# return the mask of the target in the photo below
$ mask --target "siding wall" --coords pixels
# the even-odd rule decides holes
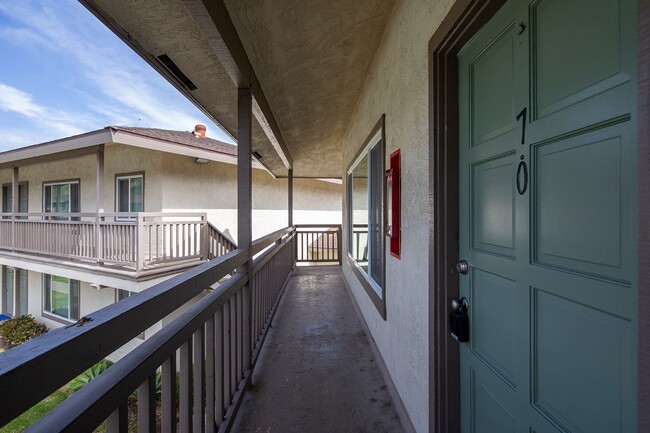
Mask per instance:
[[[454,1],[397,0],[381,44],[371,67],[360,99],[350,122],[344,144],[344,167],[342,173],[345,180],[345,170],[381,115],[385,114],[386,158],[396,149],[401,148],[402,234],[402,258],[398,260],[386,253],[386,291],[387,321],[383,320],[349,266],[343,265],[343,271],[413,424],[418,433],[428,431],[429,420],[428,369],[428,279],[429,259],[428,254],[429,202],[428,179],[428,42]]]

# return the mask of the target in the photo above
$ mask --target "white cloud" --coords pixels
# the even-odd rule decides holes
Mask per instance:
[[[37,122],[37,129],[51,129],[64,136],[68,136],[78,134],[84,131],[77,125],[83,122],[83,117],[45,107],[33,101],[32,95],[20,90],[2,83],[0,83],[0,110],[17,113],[27,117],[31,118]]]
[[[197,123],[205,123],[206,119],[198,112],[189,107],[189,103],[181,102],[183,97],[134,53],[77,3],[70,1],[56,3],[23,1],[6,3],[0,1],[0,14],[10,17],[14,27],[0,28],[0,36],[26,47],[50,50],[62,58],[71,59],[80,65],[70,72],[95,89],[99,94],[87,95],[82,108],[84,116],[46,108],[35,103],[30,95],[14,88],[4,97],[0,96],[0,109],[10,109],[30,117],[39,116],[61,133],[65,131],[77,133],[80,126],[96,129],[112,124],[153,127],[180,130],[189,130]],[[223,135],[215,130],[210,135],[224,139]]]
[[[32,96],[15,88],[0,83],[0,110],[17,112],[26,116],[33,117],[43,116],[45,109],[32,101]]]

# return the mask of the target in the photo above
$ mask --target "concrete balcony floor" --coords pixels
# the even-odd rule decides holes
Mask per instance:
[[[245,397],[233,427],[233,432],[275,432],[326,433],[343,432],[400,432],[404,430],[364,330],[346,288],[339,265],[314,267],[297,267],[285,291],[254,372],[252,387]]]

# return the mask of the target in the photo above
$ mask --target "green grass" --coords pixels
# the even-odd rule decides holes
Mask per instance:
[[[8,424],[0,429],[0,433],[18,433],[22,432],[41,418],[55,407],[68,398],[70,394],[63,390],[58,390],[28,410]]]

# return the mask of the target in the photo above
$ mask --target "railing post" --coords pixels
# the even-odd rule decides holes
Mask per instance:
[[[136,271],[141,271],[144,267],[145,263],[144,232],[144,218],[141,213],[137,213],[136,239]]]
[[[338,261],[339,265],[342,265],[342,227],[340,224],[337,229],[337,249]]]
[[[207,214],[203,214],[201,217],[201,236],[200,238],[202,242],[201,246],[202,254],[202,260],[206,261],[210,260],[210,232],[209,227],[207,221]]]
[[[13,167],[12,178],[12,236],[11,247],[12,253],[16,246],[16,214],[19,210],[19,167]]]
[[[237,201],[238,207],[238,247],[249,250],[247,263],[239,268],[238,272],[246,273],[250,281],[242,290],[243,314],[243,340],[244,344],[242,349],[243,355],[242,363],[244,372],[251,367],[251,330],[252,306],[250,292],[252,276],[252,259],[250,251],[252,240],[252,94],[250,88],[238,88],[238,166],[237,173],[238,185]]]

